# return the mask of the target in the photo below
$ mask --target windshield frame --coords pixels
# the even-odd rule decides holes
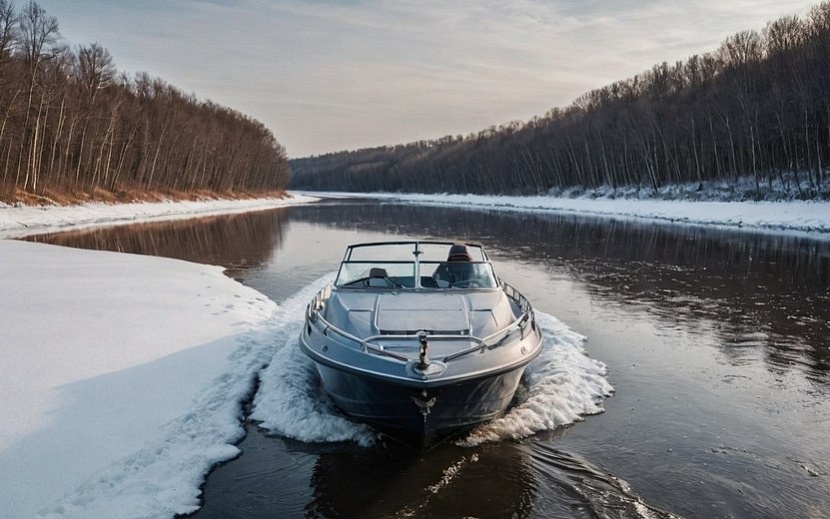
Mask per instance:
[[[498,288],[501,283],[486,253],[481,245],[476,243],[460,243],[466,246],[474,261],[465,262],[450,262],[446,260],[447,252],[454,245],[459,245],[459,242],[422,240],[371,242],[348,245],[334,282],[334,287],[351,289],[358,288],[390,288],[398,290],[434,290],[459,289],[490,290]],[[474,266],[471,270],[482,276],[481,283],[474,286],[440,286],[431,271],[422,275],[422,267],[432,266],[433,272],[442,265],[457,265],[466,264]],[[386,283],[370,283],[372,268],[383,268],[385,273],[387,266],[411,266],[411,281],[409,276],[374,276],[375,279],[387,279]],[[356,276],[354,266],[367,266],[361,272],[363,277]],[[424,286],[424,277],[431,279],[430,286]],[[444,259],[438,259],[438,253],[442,254]],[[360,281],[362,285],[354,285]],[[485,268],[477,267],[484,264]]]

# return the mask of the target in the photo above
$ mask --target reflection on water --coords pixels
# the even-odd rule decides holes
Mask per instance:
[[[37,235],[26,238],[26,240],[87,249],[132,253],[174,258],[188,261],[225,266],[232,277],[242,270],[268,263],[282,242],[284,215],[285,208],[242,214],[214,216],[189,220],[158,222]]]
[[[531,461],[524,447],[516,445],[467,449],[444,445],[429,454],[428,461],[423,456],[396,448],[346,449],[321,454],[317,459],[312,476],[313,498],[305,507],[306,517],[513,517],[529,517],[537,488],[531,469]],[[458,496],[481,496],[477,499],[458,499]]]
[[[561,271],[585,283],[587,290],[595,297],[630,306],[642,305],[663,320],[666,326],[682,326],[704,320],[715,326],[726,358],[737,365],[761,358],[776,370],[801,369],[811,381],[830,384],[830,242],[753,233],[556,214],[528,214],[383,204],[307,207],[292,213],[292,220],[312,222],[345,229],[359,228],[387,233],[484,242],[492,256],[546,264],[548,269]]]
[[[363,448],[342,444],[321,445],[305,444],[252,432],[254,425],[248,424],[249,433],[240,459],[217,468],[203,490],[208,498],[203,509],[190,516],[240,519],[266,517],[349,518],[473,518],[488,519],[542,517],[547,519],[632,518],[670,519],[672,515],[644,503],[624,482],[582,458],[553,448],[550,442],[564,432],[547,434],[544,441],[512,442],[465,448],[444,444],[426,454],[417,453],[394,444]],[[253,477],[266,483],[252,483]],[[283,446],[275,450],[274,442]]]
[[[557,488],[559,492],[545,492],[535,503],[536,517],[575,518],[581,517],[670,519],[677,516],[647,504],[631,490],[627,483],[577,455],[557,450],[548,442],[533,441],[518,448],[527,451],[532,463],[538,486],[547,489]]]
[[[670,514],[644,504],[622,481],[578,456],[554,449],[550,444],[530,441],[525,443],[490,444],[464,449],[445,444],[426,456],[390,449],[347,449],[321,454],[317,459],[312,476],[313,500],[305,506],[306,517],[441,518],[447,517],[508,518],[543,517],[549,519],[571,519],[604,517],[637,518],[645,516],[653,519],[670,518]],[[471,496],[463,500],[458,496]]]

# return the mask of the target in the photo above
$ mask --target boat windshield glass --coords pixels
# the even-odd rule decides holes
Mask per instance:
[[[498,284],[491,265],[481,247],[476,245],[467,245],[461,246],[450,243],[419,242],[417,255],[414,241],[405,243],[384,243],[355,245],[348,250],[337,277],[336,286],[355,288],[387,288],[391,289],[412,288],[496,288]],[[420,265],[416,266],[415,257]]]
[[[423,287],[444,288],[496,288],[497,284],[490,264],[483,262],[421,262],[421,282]]]
[[[343,262],[337,280],[337,286],[356,287],[391,288],[414,288],[415,272],[415,266],[414,262],[357,261],[353,262]]]

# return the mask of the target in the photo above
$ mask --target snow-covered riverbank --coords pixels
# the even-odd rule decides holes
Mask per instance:
[[[186,201],[172,202],[117,204],[94,203],[66,206],[24,206],[16,207],[0,204],[0,239],[21,237],[27,235],[98,226],[107,226],[129,224],[141,222],[183,219],[222,214],[229,214],[271,209],[316,201],[311,197],[295,194],[292,198],[275,199],[223,200]]]
[[[366,198],[389,201],[511,211],[544,212],[557,212],[581,215],[749,230],[778,234],[800,235],[820,239],[830,239],[830,201],[789,201],[783,202],[659,200],[622,198],[607,198],[536,196],[486,196],[482,195],[310,192],[293,194],[293,198],[281,199],[121,204],[89,204],[61,207],[11,207],[0,204],[0,239],[93,226],[126,224],[148,221],[169,220],[270,209],[293,204],[312,202],[320,198]]]
[[[252,389],[252,373],[267,360],[269,351],[252,347],[276,305],[264,296],[224,276],[222,268],[161,258],[72,249],[24,242],[0,241],[0,324],[3,360],[0,372],[0,516],[5,519],[39,517],[157,517],[196,509],[203,474],[215,463],[232,457],[238,452],[232,444],[244,433],[239,423],[240,403]]]
[[[819,201],[753,202],[747,201],[733,202],[673,200],[658,200],[595,198],[570,198],[547,196],[500,196],[437,194],[351,193],[322,193],[310,192],[306,195],[324,198],[365,198],[412,203],[513,211],[556,212],[590,216],[607,217],[734,229],[751,230],[768,233],[798,235],[821,239],[830,239],[830,202]]]

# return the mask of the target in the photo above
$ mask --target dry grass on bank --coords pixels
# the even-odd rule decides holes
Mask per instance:
[[[185,201],[216,200],[236,200],[260,198],[282,198],[291,197],[284,191],[279,190],[267,191],[234,191],[216,192],[208,190],[185,192],[170,190],[154,191],[150,192],[130,189],[120,189],[113,191],[97,189],[91,192],[70,192],[56,191],[48,189],[39,194],[17,189],[13,194],[0,192],[0,203],[15,205],[38,206],[66,206],[92,202],[98,202],[114,204],[140,202]]]

